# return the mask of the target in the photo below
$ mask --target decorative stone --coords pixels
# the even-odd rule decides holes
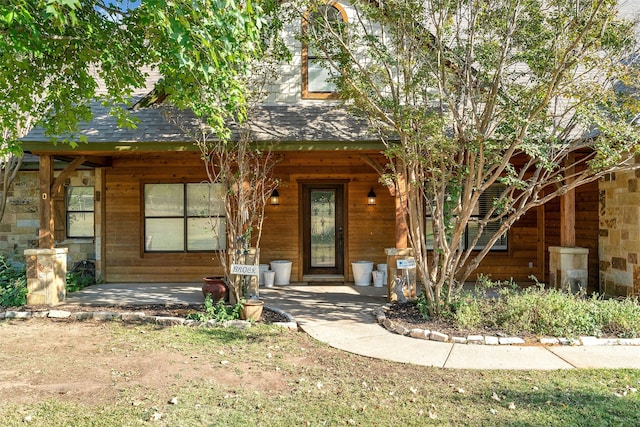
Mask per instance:
[[[93,318],[93,312],[78,312],[73,314],[73,318],[74,318],[77,320],[89,320]]]
[[[499,345],[499,338],[496,336],[485,336],[485,344],[488,345]]]
[[[48,316],[50,318],[68,318],[72,315],[70,311],[60,310],[50,310]]]
[[[10,319],[24,319],[31,318],[31,312],[17,311],[6,311],[5,314],[5,318]]]
[[[499,340],[499,344],[502,345],[513,345],[524,344],[525,342],[522,338],[518,337],[500,337]]]
[[[598,338],[590,336],[584,336],[579,338],[582,345],[587,346],[610,346],[619,344],[619,339],[615,338]]]
[[[165,317],[159,316],[155,318],[155,323],[159,325],[166,326],[176,326],[183,325],[185,320],[184,318],[176,317]]]
[[[119,317],[119,313],[111,312],[94,312],[93,315],[93,319],[99,321],[106,321],[113,320]]]
[[[451,337],[450,341],[456,344],[466,344],[467,342],[467,338],[465,337],[460,337],[454,336],[452,337]]]
[[[2,311],[4,312],[0,312],[0,319],[4,319],[6,314],[6,312]]]
[[[411,328],[409,335],[414,338],[426,340],[430,339],[429,338],[430,332],[431,331],[422,329],[416,328],[412,329]]]
[[[382,323],[384,327],[388,330],[392,330],[394,329],[394,325],[392,321],[387,318],[386,317]]]
[[[49,313],[49,311],[34,311],[36,312],[32,312],[32,317],[35,318],[47,318]]]
[[[640,346],[640,338],[620,338],[622,339],[618,339],[619,346],[620,345],[639,346]]]
[[[484,337],[481,335],[469,335],[467,338],[467,343],[470,344],[484,344]]]
[[[561,345],[570,346],[576,345],[580,345],[580,341],[572,338],[567,338],[559,337],[558,339]]]
[[[558,345],[560,342],[558,338],[552,337],[544,337],[539,339],[539,342],[544,345]]]
[[[430,336],[429,334],[430,340],[441,342],[447,342],[448,338],[449,338],[447,334],[442,333],[435,331],[431,331]]]
[[[127,312],[125,313],[121,313],[120,317],[122,321],[129,322],[139,322],[144,321],[146,316],[144,312]]]
[[[397,334],[405,336],[408,336],[410,332],[411,331],[403,326],[399,325],[395,327],[394,330]]]

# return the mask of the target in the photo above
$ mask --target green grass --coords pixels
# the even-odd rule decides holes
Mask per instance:
[[[500,371],[453,370],[406,365],[370,359],[332,349],[305,335],[266,326],[255,327],[245,331],[231,329],[163,328],[145,325],[128,326],[113,322],[103,325],[103,347],[111,349],[105,357],[127,358],[161,351],[189,356],[212,367],[214,374],[187,380],[177,377],[163,386],[154,388],[132,381],[138,375],[135,370],[127,371],[130,378],[117,378],[118,395],[106,404],[91,405],[56,397],[24,404],[10,404],[0,398],[0,419],[4,426],[294,426],[422,426],[426,425],[515,426],[615,426],[637,425],[640,409],[640,370]],[[65,324],[60,323],[60,334],[65,334]],[[168,403],[173,398],[177,398],[177,404]],[[34,323],[23,322],[25,328]],[[96,353],[96,364],[101,353]]]

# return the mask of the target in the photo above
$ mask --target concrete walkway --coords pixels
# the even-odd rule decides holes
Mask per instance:
[[[334,285],[318,286],[291,285],[265,289],[261,287],[260,296],[268,306],[280,309],[292,315],[304,331],[316,339],[336,348],[363,356],[417,365],[465,369],[486,369],[541,370],[583,368],[640,368],[640,346],[495,346],[445,343],[416,339],[389,332],[377,323],[372,311],[386,303],[386,288],[362,287]],[[203,301],[200,284],[113,284],[92,286],[69,296],[66,302],[73,304],[104,305],[117,304],[186,303],[199,303]]]

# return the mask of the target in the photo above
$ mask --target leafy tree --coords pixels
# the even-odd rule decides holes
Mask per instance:
[[[0,98],[1,153],[4,190],[8,189],[20,165],[21,148],[19,140],[35,126],[42,126],[48,134],[57,138],[63,135],[72,146],[77,143],[73,136],[80,122],[91,119],[91,104],[97,100],[109,106],[121,126],[136,126],[126,110],[133,90],[145,87],[146,70],[156,68],[164,77],[156,89],[157,96],[170,97],[172,104],[180,109],[189,109],[206,121],[213,132],[223,138],[230,136],[225,120],[232,116],[241,120],[245,115],[245,80],[251,60],[261,52],[262,6],[247,0],[237,4],[234,0],[205,0],[197,2],[186,0],[144,0],[136,2],[121,0],[10,0],[0,4]],[[260,0],[261,4],[271,8],[279,3],[270,0]],[[7,191],[3,191],[3,207],[6,201]]]
[[[113,105],[112,113],[120,118],[123,125],[126,121],[126,115],[122,105],[134,88],[144,86],[144,74],[142,70],[146,57],[143,33],[139,27],[129,24],[125,4],[117,2],[66,0],[12,0],[0,3],[0,116],[0,159],[3,187],[0,209],[0,219],[4,213],[7,191],[21,164],[21,146],[19,139],[24,136],[35,126],[43,126],[49,135],[70,135],[77,130],[78,123],[91,118],[90,101],[97,99]]]
[[[625,162],[636,154],[639,134],[635,122],[640,105],[632,89],[638,85],[633,24],[618,17],[614,0],[497,0],[492,2],[469,0],[395,0],[376,2],[356,1],[350,24],[329,26],[323,2],[303,4],[300,11],[317,10],[305,40],[315,49],[323,51],[344,100],[356,111],[366,116],[385,142],[388,161],[383,179],[401,196],[406,217],[409,245],[414,249],[419,277],[423,283],[431,313],[439,313],[504,233],[527,211],[605,174],[629,167]],[[488,196],[490,203],[479,203]]]

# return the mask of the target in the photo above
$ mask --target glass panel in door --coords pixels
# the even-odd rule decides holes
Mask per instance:
[[[325,190],[311,190],[310,195],[310,225],[311,227],[310,246],[311,268],[317,268],[336,267],[336,208],[335,204],[336,198],[336,191],[331,189]]]

